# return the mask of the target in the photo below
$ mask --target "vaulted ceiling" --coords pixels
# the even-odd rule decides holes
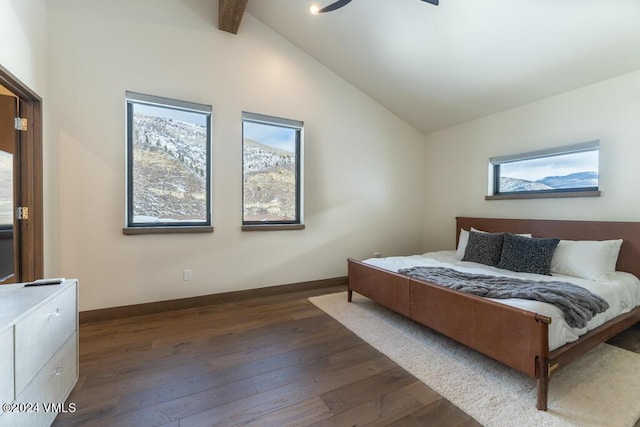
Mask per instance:
[[[246,11],[266,24],[416,128],[427,133],[640,69],[640,0],[441,0],[438,7],[417,0],[355,0],[339,10],[314,16],[309,11],[310,4],[327,5],[333,1],[289,0],[249,0]],[[241,0],[218,0],[222,3],[234,3]]]

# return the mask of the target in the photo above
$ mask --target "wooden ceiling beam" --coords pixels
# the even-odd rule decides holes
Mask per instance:
[[[235,34],[237,34],[248,0],[219,0],[219,13],[218,26],[219,30],[226,31]]]

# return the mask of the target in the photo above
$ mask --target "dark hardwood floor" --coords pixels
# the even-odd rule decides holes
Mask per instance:
[[[309,296],[341,291],[346,288],[334,286],[310,291],[301,291],[195,308],[80,325],[80,378],[68,400],[76,404],[77,412],[59,414],[53,426],[133,426],[137,427],[166,426],[172,427],[242,425],[275,426],[345,426],[368,425],[419,426],[478,426],[477,422],[402,369],[306,300]],[[614,339],[611,343],[640,353],[640,324]]]

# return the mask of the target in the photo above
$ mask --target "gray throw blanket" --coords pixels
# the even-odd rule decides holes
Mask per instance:
[[[589,320],[596,314],[606,311],[609,307],[608,303],[602,298],[579,286],[569,283],[557,281],[538,281],[460,272],[452,269],[440,267],[413,267],[398,270],[398,273],[420,280],[483,297],[500,299],[515,298],[533,300],[549,303],[554,305],[564,312],[565,321],[573,328],[584,328]]]

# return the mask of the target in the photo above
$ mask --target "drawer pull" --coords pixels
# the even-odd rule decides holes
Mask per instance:
[[[56,367],[56,369],[54,373],[54,376],[58,376],[62,375],[63,371],[62,373],[62,367]]]
[[[59,317],[61,314],[61,309],[59,308],[57,308],[55,312],[49,313],[49,317]]]

